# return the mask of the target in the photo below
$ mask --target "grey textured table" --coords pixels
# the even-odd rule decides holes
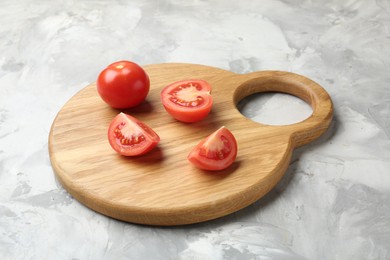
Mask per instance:
[[[71,1],[61,4],[57,1],[18,1],[2,0],[0,7],[0,259],[390,259],[390,5],[390,1],[282,1],[176,1]],[[120,222],[95,213],[74,200],[55,180],[48,153],[48,134],[55,115],[69,98],[89,83],[95,81],[98,74],[109,63],[123,59],[132,60],[142,65],[167,62],[186,62],[214,66],[240,73],[262,70],[283,70],[305,75],[322,85],[333,98],[335,109],[335,118],[329,131],[318,140],[295,151],[293,160],[284,178],[267,196],[245,209],[217,220],[183,227],[149,227]],[[242,103],[242,113],[256,121],[279,124],[296,122],[307,117],[311,111],[302,101],[283,95],[260,96]]]

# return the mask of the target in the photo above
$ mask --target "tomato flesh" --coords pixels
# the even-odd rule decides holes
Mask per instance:
[[[110,124],[108,131],[108,139],[111,146],[116,152],[122,155],[127,156],[135,156],[144,154],[150,151],[157,145],[160,140],[160,138],[151,128],[141,121],[131,116],[124,113],[120,113],[114,118]]]
[[[188,160],[195,166],[200,169],[214,171],[226,169],[228,167],[235,161],[237,154],[237,142],[235,138],[231,132],[225,127],[222,127],[210,135],[202,141],[192,150],[188,156]]]
[[[129,108],[137,106],[145,100],[148,94],[150,86],[149,78],[145,71],[137,64],[129,61],[119,61],[111,64],[100,73],[97,80],[97,90],[102,99],[109,105],[114,108]]]
[[[167,112],[173,116],[176,119],[183,122],[191,123],[199,121],[205,118],[210,113],[212,106],[211,87],[205,80],[184,80],[182,81],[174,82],[163,89],[161,93],[161,97],[163,105]]]

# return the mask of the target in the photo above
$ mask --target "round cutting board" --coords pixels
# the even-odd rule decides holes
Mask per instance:
[[[98,95],[95,83],[87,86],[71,98],[59,112],[52,125],[49,137],[49,149],[51,162],[57,177],[66,190],[76,199],[90,208],[105,215],[128,222],[155,225],[180,225],[201,222],[227,215],[251,204],[263,196],[276,185],[288,167],[293,149],[310,142],[320,136],[329,126],[332,116],[332,102],[325,90],[314,82],[302,76],[292,73],[276,71],[262,71],[242,75],[212,67],[190,64],[174,64],[149,65],[144,67],[151,80],[151,89],[146,101],[136,108],[124,110],[116,110],[105,104]],[[312,115],[305,120],[296,124],[281,126],[273,126],[256,123],[245,117],[237,110],[236,105],[239,101],[251,94],[270,91],[283,92],[297,96],[309,103],[313,109]],[[182,79],[203,79],[211,84],[214,103],[211,113],[205,120],[190,124],[179,122],[172,118],[164,109],[160,100],[160,91],[169,84]],[[114,152],[108,143],[107,134],[109,123],[120,112],[125,112],[143,121],[157,132],[161,139],[157,147],[147,154],[139,157],[123,157]],[[186,160],[188,153],[203,139],[222,126],[227,127],[236,137],[238,145],[238,155],[236,161],[228,169],[218,172],[210,172],[197,169]]]

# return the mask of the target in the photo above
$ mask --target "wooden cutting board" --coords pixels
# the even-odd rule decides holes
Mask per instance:
[[[329,126],[333,112],[331,99],[324,89],[314,82],[300,75],[277,71],[262,71],[242,75],[212,67],[190,64],[158,64],[144,67],[151,80],[151,90],[145,102],[136,108],[125,110],[112,109],[102,101],[97,92],[95,83],[87,86],[71,98],[59,112],[52,125],[49,137],[50,158],[57,177],[66,190],[76,199],[90,208],[105,215],[128,222],[155,225],[180,225],[201,222],[217,218],[239,210],[258,200],[274,187],[281,178],[288,167],[293,149],[312,141],[321,135]],[[245,117],[237,110],[236,104],[245,97],[254,93],[271,91],[287,93],[297,96],[309,103],[313,109],[313,113],[308,119],[296,124],[281,126],[273,126],[256,123]],[[212,110],[208,117],[203,121],[191,124],[182,123],[172,118],[164,109],[160,100],[160,92],[167,84],[184,79],[202,79],[211,83],[214,102]],[[130,158],[121,156],[115,153],[108,143],[107,134],[109,123],[121,110],[145,122],[157,132],[161,138],[159,146],[144,156]],[[238,156],[233,165],[227,169],[219,172],[209,172],[196,169],[185,159],[195,144],[222,126],[226,126],[236,137],[238,144]]]

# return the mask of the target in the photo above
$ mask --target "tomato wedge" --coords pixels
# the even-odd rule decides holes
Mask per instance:
[[[160,137],[148,126],[144,123],[137,119],[127,114],[121,112],[114,118],[110,124],[108,131],[108,139],[110,144],[115,151],[120,154],[126,156],[135,156],[144,154],[148,152],[154,148],[158,143],[160,141]]]
[[[171,114],[176,119],[183,122],[190,123],[196,122],[201,120],[207,116],[211,110],[212,106],[211,87],[207,81],[195,79],[193,80],[184,80],[172,83],[164,88],[161,93],[161,98],[163,105],[167,112]]]
[[[198,144],[188,155],[188,160],[195,166],[200,169],[214,171],[226,169],[228,167],[233,163],[236,158],[237,154],[237,143],[235,138],[229,130],[223,126]]]

